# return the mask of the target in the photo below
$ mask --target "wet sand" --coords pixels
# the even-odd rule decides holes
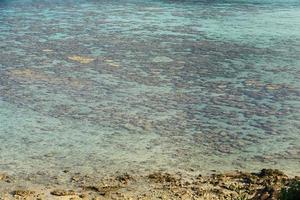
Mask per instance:
[[[59,176],[55,177],[45,177],[44,182],[47,178],[49,182],[39,183],[41,180],[36,178],[43,175],[31,175],[21,178],[4,174],[0,174],[0,199],[6,200],[15,199],[27,199],[25,200],[38,199],[42,200],[51,199],[87,199],[148,199],[242,199],[265,200],[278,199],[281,188],[285,187],[295,180],[300,180],[300,177],[290,177],[278,170],[264,169],[259,172],[252,173],[236,171],[219,174],[212,174],[203,176],[193,172],[187,173],[177,173],[155,172],[147,174],[132,174],[115,172],[117,174],[110,176],[94,176],[64,171],[65,175],[65,182],[61,183]]]

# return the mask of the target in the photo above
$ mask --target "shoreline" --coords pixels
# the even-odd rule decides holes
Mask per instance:
[[[294,181],[300,181],[300,177],[291,177],[276,169],[263,169],[258,172],[244,172],[238,171],[226,172],[218,174],[203,175],[199,174],[194,175],[180,172],[176,173],[170,173],[161,171],[151,172],[147,174],[132,174],[116,172],[115,175],[104,176],[100,177],[65,171],[68,176],[67,180],[63,185],[59,180],[60,177],[48,177],[48,181],[45,179],[43,184],[36,182],[34,176],[22,179],[2,173],[0,173],[0,200],[21,199],[31,200],[36,199],[42,200],[55,199],[60,199],[64,200],[69,199],[76,200],[83,199],[87,200],[92,199],[96,200],[105,199],[201,199],[242,199],[265,200],[278,199],[281,189],[286,187]]]

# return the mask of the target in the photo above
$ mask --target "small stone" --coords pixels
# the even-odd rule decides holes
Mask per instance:
[[[79,197],[83,199],[84,199],[88,198],[88,194],[80,194]]]
[[[268,192],[267,192],[263,194],[262,194],[260,198],[260,200],[267,200],[269,197],[270,196]]]
[[[129,174],[125,173],[125,174],[120,175],[116,177],[117,180],[125,184],[127,184],[130,180],[134,180],[133,179]]]
[[[56,196],[64,196],[75,195],[75,191],[71,190],[70,190],[56,189],[58,190],[54,190],[49,193]]]
[[[19,196],[23,197],[27,197],[35,194],[35,191],[25,190],[17,190],[13,192],[13,194]]]

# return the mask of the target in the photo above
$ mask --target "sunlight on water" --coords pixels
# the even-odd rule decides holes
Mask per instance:
[[[67,168],[90,172],[113,172],[117,170],[188,170],[192,168],[204,172],[212,170],[256,170],[265,167],[279,168],[291,174],[299,174],[300,156],[300,56],[300,1],[279,1],[275,0],[257,1],[166,1],[150,0],[100,1],[95,0],[79,1],[18,0],[6,1],[1,0],[0,5],[0,149],[0,170],[12,173],[33,173],[46,170],[54,174]]]

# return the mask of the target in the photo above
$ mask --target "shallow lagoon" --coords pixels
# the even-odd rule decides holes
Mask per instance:
[[[235,169],[254,170],[266,167],[279,168],[290,174],[299,174],[300,156],[300,6],[299,1],[161,1],[155,0],[91,1],[9,0],[0,2],[0,148],[0,171],[18,174],[42,172],[56,174],[66,169],[89,173],[112,173],[116,171],[142,171],[151,170],[188,171],[192,169],[205,173]]]

